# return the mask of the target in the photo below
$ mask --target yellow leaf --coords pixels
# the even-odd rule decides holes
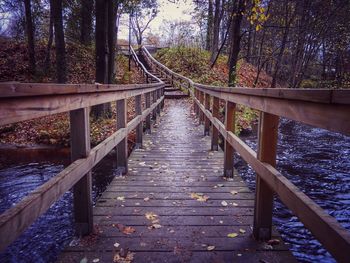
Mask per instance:
[[[238,236],[238,234],[236,233],[229,233],[227,236],[227,237],[232,238],[234,238]]]

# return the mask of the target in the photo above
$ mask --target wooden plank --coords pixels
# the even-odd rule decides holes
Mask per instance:
[[[233,155],[234,153],[233,148],[227,140],[225,140],[224,149],[225,153],[224,154],[224,176],[229,177],[233,177],[234,173],[234,169],[233,165],[234,165]],[[227,131],[235,132],[235,118],[236,104],[232,103],[233,102],[226,101],[225,120],[225,127]]]
[[[279,88],[278,89],[272,88],[261,88],[237,87],[224,87],[212,86],[204,85],[196,83],[195,86],[204,90],[209,91],[213,91],[220,92],[224,94],[232,94],[252,96],[261,97],[266,97],[282,99],[291,100],[295,100],[313,102],[322,103],[327,104],[332,103],[331,98],[333,90],[323,89],[301,89]]]
[[[217,128],[214,126],[212,126],[211,146],[211,150],[216,151],[218,150],[218,136],[219,134]],[[214,118],[218,118],[219,116],[219,99],[216,97],[214,97],[213,100],[213,107],[212,105],[213,116]]]
[[[146,88],[146,89],[123,91],[119,91],[96,93],[87,93],[71,95],[63,95],[41,96],[9,99],[0,99],[0,125],[4,125],[17,122],[45,116],[91,106],[109,102],[115,100],[125,99],[127,98],[156,90],[158,88]]]
[[[90,154],[84,159],[79,159],[75,161],[61,172],[57,175],[36,189],[14,206],[4,212],[0,217],[0,251],[2,251],[17,238],[41,215],[56,201],[66,192],[71,188],[100,161],[116,146],[127,136],[128,132],[136,127],[137,123],[135,121],[142,119],[140,118],[132,120],[128,125],[128,128],[121,128],[97,146],[91,150]],[[161,102],[165,98],[161,98],[148,109],[144,111],[142,117],[144,117]]]
[[[91,171],[89,171],[73,186],[73,196],[74,218],[76,233],[77,236],[82,236],[90,234],[93,229],[92,204],[92,184]],[[79,159],[86,158],[90,153],[90,132],[89,109],[86,108],[75,110],[70,112],[70,126],[71,148],[71,160],[73,162]]]
[[[331,131],[340,132],[350,136],[350,104],[334,104],[318,103],[300,100],[285,99],[268,97],[260,97],[241,94],[221,93],[218,91],[213,91],[205,89],[202,90],[213,96],[252,108],[261,111],[276,115],[317,127],[326,129]]]
[[[256,180],[255,205],[253,233],[257,240],[268,240],[271,238],[272,222],[273,204],[274,192],[266,182],[257,173]],[[259,120],[258,143],[258,152],[257,156],[260,161],[267,163],[275,167],[276,165],[277,144],[278,136],[278,128],[279,120],[278,116],[262,112],[261,111]]]
[[[141,121],[138,125],[136,129],[136,147],[138,148],[142,148],[143,140],[143,122]],[[135,98],[135,114],[138,115],[142,115],[141,100],[141,95],[137,95]]]
[[[57,95],[65,95],[69,94],[73,95],[87,93],[96,93],[116,91],[141,90],[147,88],[155,88],[160,87],[164,84],[160,83],[144,84],[125,84],[121,85],[113,84],[64,84],[42,83],[25,83],[10,82],[6,83],[0,83],[0,98],[6,98],[21,97],[34,96]]]
[[[350,233],[339,224],[336,220],[328,214],[286,178],[282,175],[272,166],[257,159],[256,153],[238,137],[231,132],[227,132],[222,124],[218,119],[214,118],[210,112],[202,108],[202,109],[210,120],[218,129],[222,135],[233,147],[240,155],[262,178],[278,195],[282,201],[301,221],[326,248],[339,262],[350,262],[350,255],[344,255],[343,251],[347,251],[350,250]],[[339,244],[336,246],[333,244]]]
[[[243,251],[245,252],[239,251],[216,251],[212,252],[198,251],[191,251],[187,250],[182,246],[176,246],[174,251],[161,251],[149,252],[139,251],[135,253],[133,262],[163,262],[165,258],[167,262],[189,262],[193,263],[214,262],[234,262],[238,263],[255,262],[259,262],[280,263],[282,258],[284,263],[297,262],[295,258],[287,251]],[[56,263],[76,262],[80,262],[82,258],[87,258],[88,262],[92,262],[94,259],[99,258],[101,262],[113,262],[114,255],[118,252],[102,250],[98,252],[94,251],[93,252],[85,251],[63,252],[63,253]]]

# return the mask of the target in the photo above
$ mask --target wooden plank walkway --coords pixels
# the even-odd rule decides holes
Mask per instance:
[[[258,242],[253,239],[251,229],[253,217],[254,195],[238,175],[229,180],[222,177],[223,152],[210,152],[210,137],[203,135],[203,127],[196,122],[190,112],[190,104],[185,100],[167,100],[165,106],[165,112],[151,134],[144,137],[144,147],[133,152],[129,159],[129,172],[127,176],[116,177],[98,201],[94,210],[94,218],[97,234],[83,239],[74,246],[67,247],[57,262],[80,262],[84,257],[90,262],[132,262],[296,262],[294,258],[282,241],[278,244],[271,246],[264,242]],[[237,237],[227,237],[231,233],[238,233]],[[208,201],[199,201],[195,199],[205,199],[208,196]],[[278,235],[274,232],[274,238],[279,239]]]

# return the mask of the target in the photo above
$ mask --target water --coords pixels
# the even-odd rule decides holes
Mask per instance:
[[[282,119],[280,124],[279,131],[277,169],[290,180],[328,213],[333,216],[346,228],[350,231],[350,138],[339,134],[297,123],[293,121]],[[273,220],[284,240],[290,244],[293,253],[300,262],[336,262],[331,256],[320,244],[295,216],[276,198],[275,203]],[[247,167],[240,158],[236,165],[240,173],[247,182],[250,188],[254,190],[255,185],[255,174],[251,168]],[[250,147],[256,150],[257,146],[257,139],[256,135],[241,137]]]
[[[0,150],[0,213],[11,207],[13,204],[17,203],[31,191],[44,183],[64,169],[69,163],[69,151],[66,149],[59,150],[47,149],[35,149],[31,150],[25,149],[7,149],[5,150]],[[0,254],[0,262],[17,262],[54,262],[57,258],[60,252],[69,242],[72,238],[74,234],[73,213],[73,195],[70,190],[59,199],[46,213],[41,216],[13,243],[8,247],[6,251]],[[92,174],[93,178],[93,201],[103,192],[108,184],[116,174],[114,174],[116,164],[113,151],[95,167]]]
[[[289,179],[311,198],[342,224],[346,228],[350,230],[350,138],[345,136],[282,119],[280,127],[278,149],[278,170]],[[0,212],[4,211],[20,200],[31,191],[48,180],[66,167],[69,163],[69,154],[67,150],[29,150],[18,149],[14,150],[0,150]],[[43,215],[17,240],[0,256],[0,262],[53,262],[71,239],[74,234],[72,212],[72,193],[68,192]],[[274,212],[274,222],[285,241],[289,243],[294,254],[300,262],[336,262],[303,226],[297,218],[276,198]],[[107,185],[116,174],[116,166],[114,154],[110,153],[93,171],[93,195],[94,201],[104,191]],[[240,160],[236,164],[239,171],[248,183],[250,188],[254,190],[255,178],[255,173]],[[242,137],[256,151],[256,135]]]

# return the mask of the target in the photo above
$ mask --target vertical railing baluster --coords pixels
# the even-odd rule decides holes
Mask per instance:
[[[271,238],[272,221],[273,203],[273,193],[274,193],[264,180],[257,174],[256,177],[256,183],[255,204],[253,233],[255,238],[259,240],[267,240]],[[260,161],[268,163],[273,166],[276,166],[277,141],[278,139],[278,129],[279,117],[265,112],[261,112],[259,121],[258,142],[258,152],[257,156]]]
[[[234,162],[233,157],[233,148],[226,139],[225,141],[224,150],[225,151],[224,162],[224,176],[227,177],[233,177],[234,172],[234,168],[233,166]],[[234,133],[235,131],[235,116],[236,104],[228,101],[226,101],[225,118],[225,127],[227,132],[231,132]]]
[[[204,92],[200,91],[199,92],[199,100],[202,105],[204,104]],[[204,114],[202,110],[200,109],[199,108],[200,116],[200,123],[202,124],[204,121]]]
[[[136,148],[142,148],[143,140],[143,121],[142,121],[137,125],[136,130]],[[142,110],[141,95],[137,95],[136,97],[135,95],[135,111],[136,117],[141,116],[142,114]]]
[[[212,125],[212,132],[211,149],[213,151],[217,151],[218,149],[218,140],[219,136],[218,129],[214,126],[216,125]],[[213,117],[218,119],[219,117],[219,98],[215,97],[213,97],[213,104],[212,113]]]
[[[157,89],[156,92],[156,101],[160,99],[161,95],[161,89]],[[157,110],[157,115],[160,116],[161,108],[161,107],[160,103],[159,103],[156,108]]]
[[[147,133],[151,133],[151,113],[146,116],[145,124],[146,132]],[[145,94],[145,99],[146,105],[146,109],[149,109],[151,104],[151,94],[152,93],[148,92],[146,93]]]
[[[152,117],[154,121],[154,123],[157,123],[157,110],[158,109],[154,108],[152,113]],[[152,104],[153,104],[155,103],[157,99],[156,98],[156,91],[153,91],[152,94]]]
[[[127,157],[128,153],[127,144],[127,134],[125,138],[118,144],[116,148],[117,158],[117,167],[122,174],[126,174],[128,170]],[[127,124],[127,108],[126,99],[121,99],[116,102],[117,106],[117,130],[119,130],[123,128],[126,128]]]
[[[92,201],[92,186],[91,171],[85,175],[73,186],[74,214],[77,236],[82,236],[90,234],[93,230]],[[88,108],[83,108],[71,111],[70,112],[70,125],[71,147],[71,160],[72,162],[78,159],[85,158],[89,155],[91,146],[90,145],[90,133],[89,110]]]
[[[205,116],[204,130],[204,134],[205,136],[209,135],[210,127],[210,119]],[[205,94],[205,101],[205,105],[204,105],[206,110],[210,110],[210,96],[209,94]]]

